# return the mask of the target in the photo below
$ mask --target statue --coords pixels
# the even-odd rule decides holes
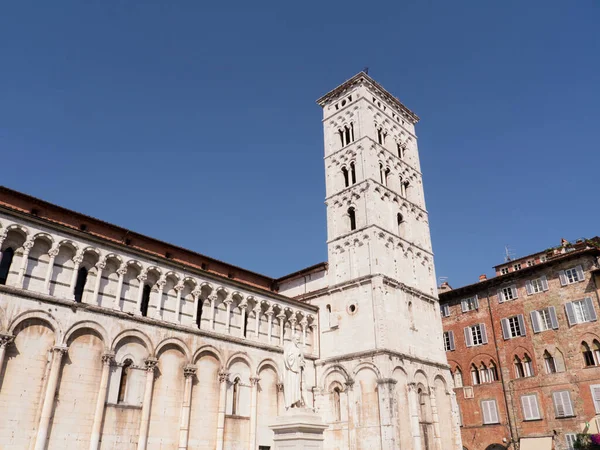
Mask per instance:
[[[293,334],[291,341],[284,348],[284,365],[285,369],[284,378],[284,401],[286,410],[289,408],[299,408],[305,405],[302,396],[301,386],[303,371],[305,364],[303,353],[299,346],[299,338],[297,334]]]

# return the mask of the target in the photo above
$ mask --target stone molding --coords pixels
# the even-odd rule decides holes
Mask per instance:
[[[183,369],[185,379],[186,378],[194,377],[195,376],[197,372],[197,368],[195,365],[191,364],[190,365],[186,365]]]
[[[115,354],[114,352],[107,352],[103,354],[101,358],[104,365],[110,365],[114,362]]]
[[[14,340],[15,336],[8,334],[0,333],[0,347],[8,347]]]
[[[144,361],[145,369],[146,371],[151,372],[155,372],[155,368],[156,369],[158,364],[158,360],[155,358],[148,358]]]
[[[372,358],[376,356],[395,356],[402,360],[407,360],[417,364],[433,367],[444,370],[450,370],[450,366],[439,362],[428,360],[414,356],[388,349],[377,349],[375,350],[368,350],[360,352],[351,353],[328,358],[319,359],[314,363],[318,366],[321,366],[360,359],[363,358]]]

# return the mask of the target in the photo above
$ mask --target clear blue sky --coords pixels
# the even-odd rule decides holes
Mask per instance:
[[[349,0],[310,2],[93,1],[5,2],[0,9],[0,147],[2,158],[1,184],[90,215],[267,275],[279,276],[327,259],[321,110],[313,101],[368,65],[371,75],[421,117],[417,130],[438,276],[446,276],[454,286],[470,283],[502,261],[505,244],[521,256],[559,243],[561,237],[572,239],[600,234],[599,186],[600,76],[600,3],[596,0],[561,1],[409,1],[369,2]]]

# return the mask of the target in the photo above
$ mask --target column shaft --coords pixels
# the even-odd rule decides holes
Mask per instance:
[[[394,391],[394,387],[397,381],[392,378],[387,378],[378,380],[378,394],[380,417],[380,422],[382,442],[382,449],[386,449],[393,450],[399,447],[399,436],[397,432],[397,424],[398,420],[397,413],[397,406]]]
[[[193,378],[196,372],[196,367],[193,365],[189,365],[184,368],[185,385],[184,388],[184,396],[182,406],[179,439],[179,450],[187,450],[188,444],[190,423],[191,403],[192,396]]]
[[[442,447],[439,419],[436,395],[436,389],[432,387],[430,389],[430,403],[431,407],[432,417],[434,432],[434,446],[435,450],[443,450]]]
[[[49,260],[45,278],[44,283],[44,292],[49,294],[50,290],[51,278],[55,259],[58,253],[58,249],[53,249],[48,253],[49,255]]]
[[[355,394],[353,389],[354,383],[354,379],[349,379],[346,383],[346,388],[348,405],[348,420],[349,442],[349,450],[356,450],[357,446],[357,436],[356,432],[357,424],[357,418],[355,398]]]
[[[0,334],[0,373],[2,373],[5,356],[7,347],[13,342],[14,336],[6,334]],[[0,383],[0,391],[2,386]]]
[[[137,277],[139,283],[136,302],[136,309],[134,312],[135,315],[141,315],[141,307],[143,295],[144,287],[144,283],[147,278],[145,274],[142,274]]]
[[[23,287],[23,283],[28,263],[28,258],[30,251],[33,246],[33,241],[28,241],[23,244],[24,249],[22,257],[21,265],[19,269],[17,283],[17,287]]]
[[[268,343],[270,344],[272,341],[272,323],[273,313],[268,311],[267,310],[268,322]]]
[[[240,335],[241,338],[245,338],[244,332],[244,328],[246,317],[246,305],[240,305],[241,313]]]
[[[77,254],[73,259],[74,265],[71,277],[69,292],[70,297],[74,299],[74,292],[78,274],[79,267],[82,261],[83,261],[83,257],[81,254]]]
[[[217,435],[216,450],[223,450],[224,446],[224,438],[225,416],[227,396],[227,392],[228,372],[219,371],[220,391],[218,412]]]
[[[249,436],[250,450],[257,450],[257,406],[258,386],[259,378],[255,377],[250,377],[251,387],[251,398],[250,421],[250,429]]]
[[[97,269],[95,282],[92,300],[92,303],[95,304],[99,305],[99,293],[102,276],[102,272],[105,267],[105,263],[101,261],[101,263],[96,264],[96,269]]]
[[[137,450],[146,450],[147,445],[152,398],[153,394],[153,389],[155,369],[157,364],[157,360],[152,358],[148,358],[145,363],[147,372],[145,389],[141,415],[138,444]]]
[[[413,440],[413,450],[421,450],[422,448],[419,419],[419,406],[417,388],[415,384],[411,383],[409,386],[409,400],[411,419],[411,425]]]
[[[216,296],[211,295],[210,300],[210,329],[213,330],[215,329],[214,323],[215,321],[215,308]]]
[[[98,450],[100,443],[101,429],[104,416],[105,406],[108,389],[108,383],[111,363],[114,358],[114,354],[108,353],[102,356],[103,365],[100,384],[95,411],[90,442],[90,450]]]
[[[119,277],[118,280],[117,288],[115,293],[115,297],[114,304],[113,308],[117,310],[121,310],[121,306],[120,303],[122,292],[124,280],[124,277],[127,271],[126,267],[124,268],[122,267],[116,271]]]
[[[230,327],[230,318],[231,306],[232,300],[226,300],[228,299],[225,300],[226,306],[226,319],[225,324],[226,328],[224,332],[229,333]]]
[[[182,291],[184,286],[181,284],[179,284],[175,286],[176,291],[176,295],[175,316],[175,322],[180,323],[181,300]]]

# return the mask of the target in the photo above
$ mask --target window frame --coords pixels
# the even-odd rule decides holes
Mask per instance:
[[[523,421],[533,421],[542,419],[541,411],[539,405],[536,392],[529,394],[525,394],[521,396],[521,404],[523,417]],[[537,415],[533,414],[533,410],[532,405],[535,404],[535,410],[537,411]],[[528,416],[527,411],[530,411]]]
[[[461,299],[461,309],[463,313],[478,310],[479,306],[478,295],[473,296]]]
[[[573,407],[571,396],[569,390],[560,390],[552,393],[555,414],[555,418],[567,418],[576,416]],[[563,414],[560,414],[558,406],[557,398],[560,398],[560,404],[563,409]],[[565,409],[565,398],[568,399],[568,408]]]
[[[444,344],[444,348],[446,352],[455,350],[455,345],[454,334],[452,330],[448,330],[443,333]]]
[[[567,269],[562,270],[558,272],[561,286],[565,286],[585,281],[585,274],[582,265],[576,265],[578,266],[571,267]]]
[[[527,333],[526,332],[526,328],[524,320],[523,314],[519,314],[517,315],[511,316],[501,319],[501,326],[504,340],[513,339],[519,337],[525,337]],[[511,319],[516,319],[519,329],[519,334],[515,335],[512,334],[512,330],[510,322]]]
[[[597,315],[592,297],[586,297],[582,299],[575,300],[565,303],[565,309],[569,326],[574,326],[579,324],[597,321]],[[587,320],[579,320],[578,313],[580,313],[582,319],[587,315],[588,319]],[[582,308],[582,305],[585,305],[585,314]],[[578,310],[577,312],[574,305],[578,305]]]
[[[553,306],[548,306],[548,307],[536,310],[530,312],[530,318],[534,334],[540,333],[545,331],[556,330],[559,328],[559,325],[555,307]],[[546,318],[546,312],[550,321],[550,326],[548,329]],[[542,328],[542,324],[544,325]]]
[[[478,323],[480,324],[471,325],[464,328],[464,332],[465,342],[466,347],[474,347],[487,344],[488,342],[486,325],[483,323]],[[476,339],[475,340],[476,334],[473,333],[476,327],[479,331],[479,336],[478,343],[475,343]]]
[[[480,406],[482,413],[482,421],[483,425],[494,425],[500,423],[499,413],[497,405],[496,399],[482,399],[480,402]],[[494,417],[491,416],[491,410],[488,406],[488,421],[486,421],[486,410],[483,404],[493,405],[494,409],[495,421],[493,421]]]

